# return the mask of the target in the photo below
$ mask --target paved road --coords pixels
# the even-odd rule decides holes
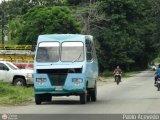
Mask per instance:
[[[51,103],[47,103],[40,105],[35,105],[34,102],[28,105],[23,106],[0,106],[0,113],[24,114],[108,114],[113,113],[111,114],[140,113],[160,113],[160,94],[157,90],[153,85],[154,72],[150,71],[145,71],[140,73],[133,77],[125,79],[120,85],[115,85],[117,84],[112,82],[112,83],[101,86],[98,87],[98,101],[96,102],[90,102],[82,106],[79,102],[79,97],[53,97],[53,102]]]

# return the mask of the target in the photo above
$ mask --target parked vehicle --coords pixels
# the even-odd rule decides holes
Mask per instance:
[[[158,67],[158,65],[154,65],[150,67],[152,68],[151,69],[154,71],[156,71]]]
[[[0,81],[9,82],[13,84],[13,85],[24,86],[28,85],[33,84],[33,70],[29,69],[20,69],[12,63],[7,61],[0,61]]]
[[[33,69],[33,63],[16,63],[18,62],[14,63],[18,68],[23,69]]]
[[[160,91],[160,77],[159,77],[156,82],[155,87],[157,87],[157,90]]]
[[[114,76],[115,76],[115,81],[117,84],[118,86],[121,81],[121,74],[118,72],[116,72]]]
[[[34,73],[35,71],[34,77],[35,99],[35,103],[37,104],[41,104],[41,102],[46,101],[50,102],[52,100],[52,96],[65,96],[76,95],[80,96],[80,103],[85,105],[86,101],[96,101],[97,97],[97,91],[96,80],[98,76],[98,64],[97,60],[96,53],[93,41],[93,37],[90,35],[68,34],[54,34],[50,35],[41,35],[38,37],[37,48],[35,55],[34,66]]]

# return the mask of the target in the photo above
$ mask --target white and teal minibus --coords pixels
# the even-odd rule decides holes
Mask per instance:
[[[51,102],[52,100],[52,96],[68,96],[73,95],[80,96],[80,104],[84,104],[88,101],[96,101],[97,97],[97,86],[96,81],[98,77],[98,65],[96,53],[93,38],[94,37],[90,35],[72,34],[51,34],[47,35],[39,35],[38,39],[37,44],[34,63],[34,84],[35,102],[36,104],[40,104],[43,102]]]

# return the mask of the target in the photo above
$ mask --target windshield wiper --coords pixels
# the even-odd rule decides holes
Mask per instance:
[[[78,60],[79,60],[80,56],[81,58],[82,53],[83,52],[81,52],[78,57],[74,60],[71,62],[73,63]]]

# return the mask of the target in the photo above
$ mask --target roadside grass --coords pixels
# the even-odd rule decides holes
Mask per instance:
[[[140,71],[134,71],[130,72],[126,72],[122,74],[122,77],[126,77],[125,78],[134,76],[136,74],[140,73]]]
[[[105,78],[110,77],[108,78],[112,77],[113,77],[113,72],[111,71],[107,71],[109,70],[105,71],[104,72],[99,74],[99,77],[107,77]]]
[[[34,95],[34,91],[33,87],[26,87],[16,86],[12,86],[12,85],[8,83],[0,82],[0,105],[15,105],[25,103],[33,100]]]
[[[104,71],[102,74],[101,72],[99,76],[107,78],[110,78],[114,76],[113,71]],[[126,72],[122,73],[122,77],[126,77],[125,78],[134,76],[136,74],[140,73],[140,71],[133,71],[129,72]]]

